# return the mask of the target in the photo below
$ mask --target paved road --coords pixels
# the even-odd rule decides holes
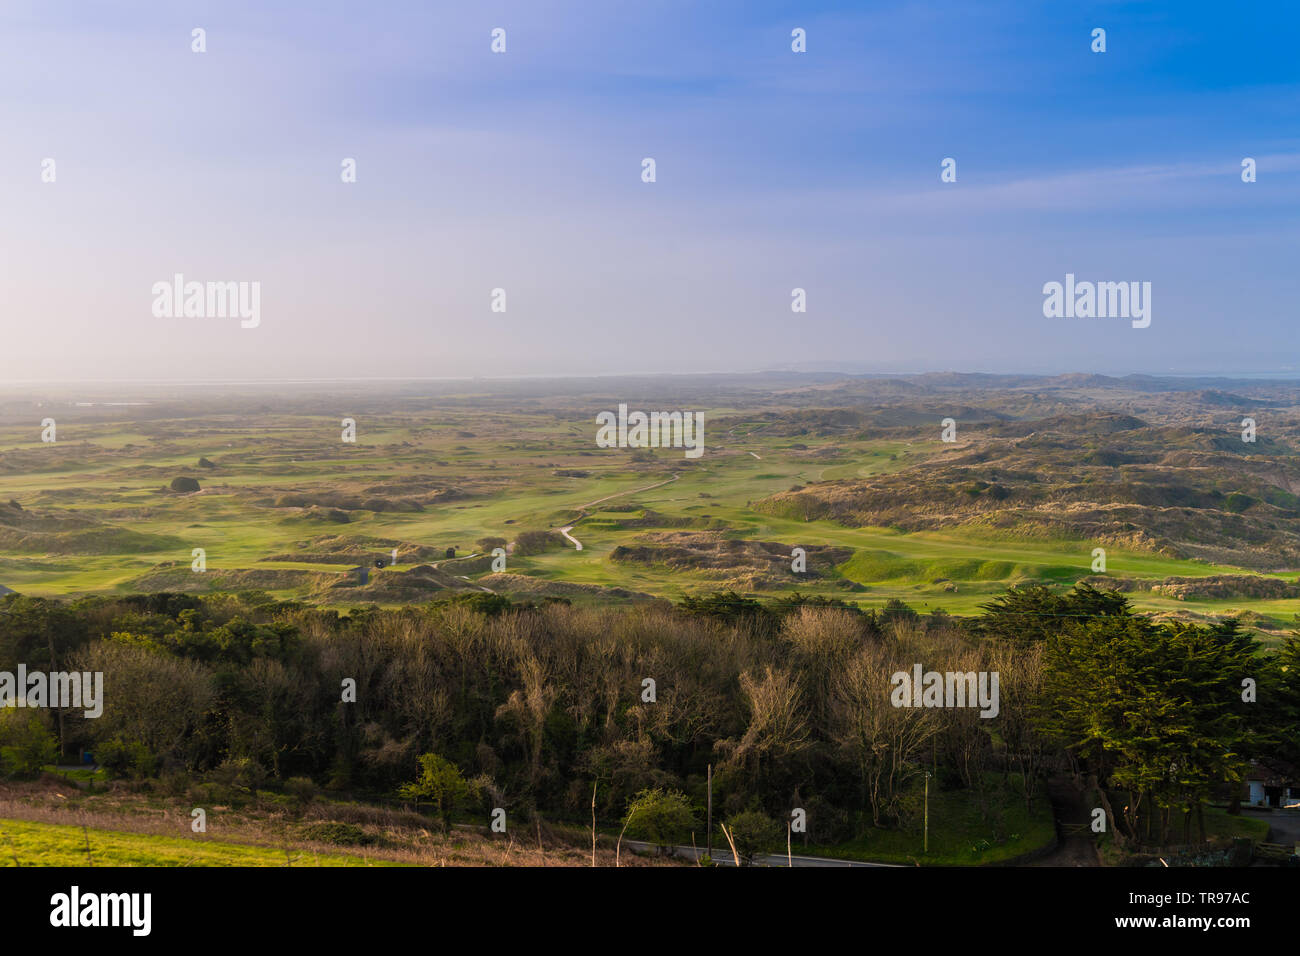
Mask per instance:
[[[1078,786],[1069,774],[1057,774],[1047,781],[1047,795],[1051,803],[1058,840],[1056,848],[1049,853],[1032,861],[1027,865],[1045,867],[1096,867],[1101,865],[1101,860],[1095,845],[1091,830],[1091,808],[1088,804],[1085,791]]]
[[[1243,806],[1242,816],[1265,821],[1270,825],[1270,831],[1267,842],[1282,843],[1300,843],[1300,810],[1277,809],[1260,811]]]
[[[771,854],[755,857],[756,865],[778,867],[788,867],[792,861],[794,867],[862,867],[893,868],[898,865],[807,856],[795,854],[788,860],[786,854]],[[729,847],[725,846],[714,846],[714,860],[718,865],[735,866]],[[672,848],[673,855],[693,860],[704,854],[704,849],[690,846],[677,846]],[[643,852],[653,852],[655,848],[653,844],[640,841],[623,840],[624,845]]]

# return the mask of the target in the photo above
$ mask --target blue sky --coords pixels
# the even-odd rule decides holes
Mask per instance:
[[[0,290],[7,347],[0,352],[3,379],[317,378],[726,371],[795,366],[890,371],[1294,372],[1300,248],[1300,8],[1287,4],[1130,3],[410,2],[7,2],[0,11]],[[1041,286],[1070,272],[1084,280],[1152,282],[1152,326],[1135,330],[1123,319],[1045,319]],[[227,318],[155,318],[150,287],[180,271],[190,280],[261,282],[261,324],[250,330]],[[807,289],[808,313],[790,313],[791,288]],[[940,183],[942,158],[957,159],[958,182]],[[657,183],[640,182],[641,158],[657,160]],[[358,182],[340,182],[342,158],[357,159]],[[807,30],[807,54],[790,52],[792,28]],[[507,30],[507,53],[490,53],[492,28]],[[1241,183],[1240,161],[1257,159],[1258,182]],[[507,289],[507,312],[489,311],[491,289]],[[190,52],[192,28],[207,30],[207,53]],[[56,159],[57,182],[41,183],[41,159]],[[1089,50],[1094,27],[1107,30],[1107,52]]]

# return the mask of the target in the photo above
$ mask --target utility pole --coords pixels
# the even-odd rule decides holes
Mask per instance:
[[[55,710],[58,731],[59,745],[59,754],[55,762],[57,766],[64,758],[65,743],[64,738],[64,732],[63,711],[61,707]],[[47,631],[47,637],[48,651],[50,660],[49,670],[52,674],[58,667],[55,654],[52,631]],[[25,694],[25,687],[21,690]]]
[[[708,781],[707,786],[707,846],[706,853],[712,861],[712,767],[709,763],[707,774]]]
[[[924,836],[923,853],[928,854],[928,783],[931,776],[931,772],[925,771],[925,790],[924,813]]]

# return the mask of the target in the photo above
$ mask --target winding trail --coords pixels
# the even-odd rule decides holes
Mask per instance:
[[[587,516],[587,509],[602,502],[626,495],[654,489],[678,480],[679,475],[674,473],[669,479],[646,486],[612,494],[578,506],[579,515],[571,524],[555,529],[579,551],[584,550],[581,542],[570,534],[577,523]]]
[[[631,489],[603,497],[579,506],[578,509],[581,512],[594,505],[609,500],[626,495],[657,488],[672,482],[678,480],[679,475],[674,473],[669,479],[653,484],[639,488]]]

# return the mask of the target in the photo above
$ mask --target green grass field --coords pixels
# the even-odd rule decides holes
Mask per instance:
[[[912,832],[895,829],[872,830],[853,842],[831,846],[794,847],[795,852],[838,858],[911,865],[974,866],[1006,861],[1043,848],[1053,841],[1055,833],[1050,804],[1045,795],[1038,795],[1032,812],[1027,809],[1023,799],[1015,793],[993,789],[988,796],[989,805],[1000,818],[1001,842],[969,791],[944,791],[932,786],[929,797],[929,851],[924,851],[924,836],[919,827]],[[995,786],[1001,780],[990,774],[990,784]]]
[[[1256,841],[1264,841],[1268,835],[1269,825],[1267,821],[1250,817],[1229,814],[1225,808],[1207,806],[1203,810],[1206,834],[1209,839],[1224,841],[1229,841],[1235,838],[1246,838]]]
[[[193,839],[82,828],[75,826],[4,819],[0,823],[0,866],[223,866],[240,867],[313,866],[331,867],[350,866],[392,866],[401,864],[341,854],[321,854],[293,849],[288,851],[216,841],[197,836]]]

